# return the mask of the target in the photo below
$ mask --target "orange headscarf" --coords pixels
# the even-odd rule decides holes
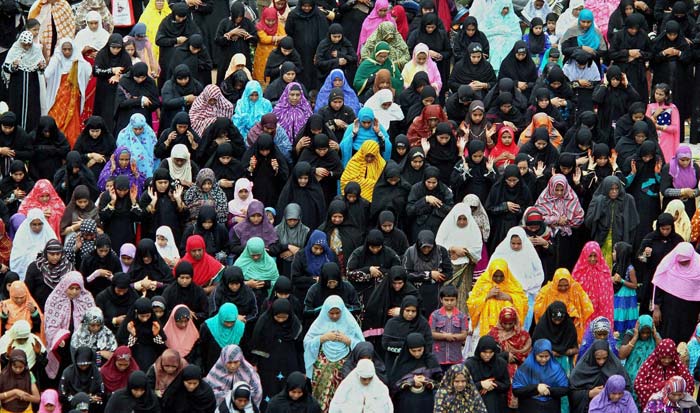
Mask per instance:
[[[534,115],[530,123],[521,134],[518,143],[519,146],[521,146],[530,141],[530,140],[534,133],[535,129],[542,127],[546,128],[550,137],[550,143],[558,150],[563,142],[563,138],[559,132],[554,126],[552,121],[546,113],[541,112]]]
[[[517,312],[519,319],[524,319],[528,311],[528,300],[526,294],[518,280],[512,274],[505,259],[494,259],[489,264],[488,268],[477,281],[467,301],[467,305],[472,322],[473,328],[478,324],[480,336],[488,335],[491,329],[498,324],[500,314],[504,307],[513,307]],[[486,298],[493,287],[498,287],[501,292],[509,295],[512,301],[502,300],[495,298]],[[493,275],[498,271],[502,272],[504,279],[499,283],[493,282]]]
[[[564,268],[558,268],[555,273],[552,280],[543,287],[536,297],[534,311],[535,320],[539,320],[546,310],[549,305],[555,301],[561,301],[566,305],[568,314],[572,319],[577,330],[578,342],[580,344],[583,337],[586,322],[594,311],[593,305],[590,299],[579,283],[575,281],[568,270]],[[567,292],[562,293],[558,289],[559,280],[567,280],[570,286]]]
[[[39,306],[31,294],[26,284],[22,281],[15,281],[10,285],[9,292],[9,299],[3,300],[0,304],[2,311],[7,317],[7,321],[5,325],[7,331],[14,325],[14,323],[20,320],[25,320],[33,327],[32,319],[31,317],[32,313],[28,308],[28,304],[32,303],[34,307],[39,313],[42,325],[44,324],[44,317]],[[15,302],[16,298],[18,300],[23,298],[25,299],[23,303],[19,305]]]

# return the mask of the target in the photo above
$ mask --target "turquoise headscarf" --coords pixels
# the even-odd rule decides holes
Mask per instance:
[[[356,345],[357,343],[365,341],[361,330],[357,322],[345,305],[341,297],[334,295],[330,295],[324,302],[318,316],[311,326],[304,339],[304,360],[307,377],[312,378],[313,365],[317,358],[320,350],[322,350],[326,358],[332,362],[336,362],[345,358]],[[342,342],[332,341],[327,341],[322,344],[320,342],[320,337],[329,331],[337,331],[342,333],[350,338],[351,342],[349,347]],[[332,321],[327,313],[333,309],[341,309],[341,315],[338,321]]]
[[[586,46],[590,47],[595,50],[598,50],[600,43],[600,37],[597,32],[593,14],[591,10],[587,9],[583,9],[579,14],[578,20],[579,24],[582,20],[585,21],[591,21],[591,25],[587,31],[577,37],[578,46]]]
[[[152,128],[148,125],[145,117],[141,113],[136,113],[131,116],[129,124],[119,132],[116,144],[117,147],[124,146],[131,152],[132,158],[136,163],[139,171],[142,171],[148,178],[152,177],[155,164],[155,159],[153,155],[153,151],[158,139]],[[134,128],[144,128],[140,135],[135,135]]]
[[[695,328],[693,337],[688,341],[687,345],[689,353],[690,358],[689,369],[690,372],[693,372],[696,365],[700,356],[700,323],[698,323]]]
[[[342,139],[339,145],[341,150],[341,159],[343,166],[346,166],[353,154],[359,150],[363,143],[367,140],[373,140],[379,143],[379,139],[374,131],[372,126],[365,128],[360,125],[357,135],[354,135],[351,125],[346,130]],[[379,127],[384,139],[383,146],[380,142],[380,148],[383,148],[382,153],[382,157],[386,160],[391,159],[391,155],[392,145],[389,139],[388,131],[381,125]],[[358,122],[373,122],[375,118],[373,110],[368,107],[363,107],[358,113]]]
[[[238,310],[235,304],[231,303],[225,303],[219,308],[219,312],[214,316],[206,320],[205,322],[216,342],[222,348],[231,344],[239,344],[245,329],[244,324],[238,320]],[[230,328],[225,326],[223,322],[229,322],[234,320],[234,325]]]
[[[633,382],[642,364],[654,350],[656,346],[656,342],[653,334],[646,340],[639,339],[627,359],[624,366],[628,373],[630,378],[630,382]],[[651,316],[647,315],[641,315],[638,320],[639,325],[638,332],[645,328],[653,329],[653,321]],[[626,334],[633,334],[633,330],[628,330]]]
[[[259,82],[253,80],[248,82],[241,97],[235,107],[235,111],[232,120],[234,124],[239,130],[244,139],[250,130],[256,123],[260,121],[261,117],[266,114],[272,112],[273,108],[270,101],[263,97],[263,93],[262,88]],[[250,95],[256,91],[259,98],[254,102],[250,102]]]
[[[266,252],[264,241],[259,237],[253,237],[247,241],[245,249],[235,262],[234,265],[242,269],[245,280],[270,281],[272,286],[280,276],[274,259]],[[253,255],[262,255],[257,261],[252,258]]]

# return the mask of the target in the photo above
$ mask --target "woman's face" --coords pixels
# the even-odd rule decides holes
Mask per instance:
[[[494,351],[490,349],[485,349],[487,350],[484,350],[479,353],[482,360],[483,361],[487,363],[494,357],[495,353]]]
[[[63,253],[59,251],[60,252],[48,252],[47,255],[47,259],[50,265],[54,265],[58,264],[62,257]]]
[[[423,167],[424,161],[424,160],[422,157],[418,156],[412,159],[411,160],[411,167],[415,170],[419,170]]]
[[[280,323],[280,324],[286,322],[289,318],[289,314],[285,313],[281,313],[273,316],[275,322]]]
[[[140,322],[145,323],[150,319],[152,314],[150,313],[146,313],[144,314],[138,314],[137,317],[138,318]],[[153,311],[157,316],[159,310],[162,314],[164,310],[159,307],[155,307],[154,306]]]
[[[13,301],[15,305],[19,306],[23,306],[26,302],[27,298],[25,294],[24,296],[16,296],[12,297],[12,301]]]
[[[66,292],[68,298],[72,300],[77,298],[81,293],[81,288],[80,286],[76,284],[71,284],[68,288]]]
[[[468,223],[468,220],[466,216],[464,215],[459,215],[456,223],[458,228],[463,228],[467,227]]]
[[[426,63],[427,59],[427,54],[424,52],[420,52],[422,53],[418,53],[416,57],[416,64],[420,65],[424,65]]]
[[[342,313],[340,309],[338,308],[333,308],[328,311],[328,315],[329,319],[333,322],[337,322],[341,317]]]
[[[592,21],[590,20],[579,20],[579,26],[582,31],[586,32],[591,26],[592,25]]]
[[[499,284],[503,282],[504,280],[504,274],[501,270],[497,270],[493,273],[492,277],[492,281],[497,284]]]
[[[640,339],[644,341],[648,340],[651,336],[652,335],[652,331],[650,327],[646,326],[639,330],[639,339]]]
[[[392,288],[397,292],[401,291],[402,289],[405,285],[405,281],[400,279],[398,280],[393,280],[392,283]]]
[[[545,366],[549,361],[551,357],[550,353],[547,351],[543,351],[543,352],[536,354],[536,360],[541,366]]]
[[[12,363],[11,367],[14,374],[19,374],[23,373],[26,367],[25,363],[21,361],[16,361]]]
[[[596,252],[591,252],[588,257],[587,260],[590,265],[596,265],[598,262],[598,256]]]
[[[609,198],[613,200],[618,198],[619,194],[619,187],[617,184],[613,184],[610,189],[608,193]]]
[[[118,359],[117,361],[116,359],[115,365],[120,372],[123,372],[127,370],[130,364],[130,362],[126,360],[122,359]]]
[[[438,179],[435,177],[430,177],[424,181],[424,184],[427,190],[431,191],[435,189],[438,185]]]
[[[180,274],[177,278],[177,282],[180,287],[185,288],[189,287],[191,285],[192,281],[192,275],[190,274]],[[194,255],[194,251],[197,251],[192,249],[191,254],[196,261],[197,259]],[[201,260],[202,250],[203,249],[199,249],[200,258]]]
[[[515,235],[511,237],[510,242],[510,246],[512,251],[521,251],[522,249],[522,240],[519,236]]]
[[[125,50],[129,56],[134,56],[136,51],[135,46],[134,44],[126,44],[125,46]]]
[[[529,166],[527,161],[521,161],[519,162],[518,162],[516,166],[517,166],[521,175],[521,176],[525,176],[528,172],[529,170]]]
[[[93,322],[88,325],[88,328],[91,333],[94,334],[98,333],[102,328],[103,325],[101,323],[97,322]]]
[[[461,392],[465,390],[467,385],[467,378],[462,374],[456,374],[453,380],[453,386],[456,392]]]
[[[513,176],[506,178],[505,181],[506,185],[510,188],[514,188],[518,183],[519,182],[519,178],[517,177],[511,177]]]
[[[332,290],[336,289],[339,283],[339,281],[335,280],[328,280],[326,283],[327,288]]]
[[[408,306],[403,309],[402,316],[406,321],[411,321],[415,319],[417,315],[417,308],[413,306]]]
[[[229,373],[235,373],[238,369],[240,367],[241,361],[239,360],[231,360],[233,361],[228,361],[226,364],[226,368]]]
[[[421,102],[422,102],[423,106],[428,106],[434,104],[435,100],[436,99],[432,96],[428,96],[430,97],[423,98]]]
[[[481,61],[482,57],[482,53],[481,52],[477,52],[475,53],[470,53],[470,61],[472,65],[476,65]]]
[[[44,222],[39,219],[34,219],[30,224],[30,228],[32,232],[37,233],[37,234],[41,232],[43,228],[43,223]]]
[[[297,389],[293,389],[289,391],[288,392],[289,397],[293,400],[296,401],[300,399],[304,394],[303,390],[298,388]]]
[[[566,279],[560,279],[558,282],[557,286],[557,290],[561,293],[565,293],[569,291],[570,285],[569,281]]]
[[[119,155],[118,164],[119,162],[119,167],[123,169],[128,167],[129,166],[130,156],[128,153],[124,152]]]
[[[131,393],[134,398],[140,398],[144,395],[146,391],[145,388],[133,388],[135,389],[131,389]]]
[[[334,88],[342,88],[344,84],[343,78],[339,77],[335,77],[332,82]]]
[[[411,348],[409,349],[409,353],[416,359],[418,359],[422,357],[425,350],[424,347],[418,347],[416,348]]]
[[[594,354],[596,363],[599,367],[602,367],[606,362],[608,358],[608,351],[604,350],[596,350]]]
[[[331,223],[334,225],[339,225],[343,223],[344,219],[344,215],[340,213],[335,213],[331,215]]]
[[[293,90],[289,92],[288,96],[288,100],[290,105],[295,106],[300,103],[301,97],[301,92],[296,90]]]

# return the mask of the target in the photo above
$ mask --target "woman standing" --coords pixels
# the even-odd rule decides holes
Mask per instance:
[[[568,379],[565,371],[556,359],[552,348],[552,344],[547,338],[535,340],[532,351],[516,372],[512,384],[513,393],[518,399],[518,407],[521,411],[551,413],[560,413],[562,400],[568,392]]]
[[[520,283],[527,295],[528,299],[528,311],[522,324],[525,331],[529,330],[533,320],[533,315],[536,297],[545,279],[545,275],[543,270],[541,261],[530,239],[526,234],[522,227],[517,226],[510,229],[505,238],[499,245],[490,258],[491,260],[502,259],[508,262],[509,267],[515,278]]]
[[[434,405],[434,389],[442,374],[439,364],[435,356],[429,350],[432,346],[426,344],[425,338],[420,333],[412,333],[407,335],[399,355],[390,370],[388,379],[395,399],[396,411],[411,413],[430,411]]]
[[[507,412],[507,400],[506,395],[510,388],[510,379],[507,367],[507,362],[499,355],[501,351],[495,339],[490,336],[485,336],[480,338],[474,352],[474,355],[467,359],[464,363],[469,370],[474,381],[476,387],[479,391],[489,413]]]
[[[450,367],[445,373],[435,393],[435,398],[434,413],[450,413],[459,412],[488,413],[485,406],[477,388],[473,381],[470,373],[466,366],[462,364],[458,364]]]
[[[675,376],[679,376],[685,380],[687,387],[694,386],[694,380],[686,365],[681,360],[676,348],[676,344],[670,339],[663,339],[657,346],[640,368],[634,382],[634,388],[641,406],[646,406],[648,401],[653,394],[662,390],[665,382]]]
[[[318,317],[311,326],[304,339],[304,360],[306,376],[311,378],[314,385],[314,397],[318,400],[324,411],[328,409],[336,389],[341,380],[340,371],[347,357],[358,342],[364,341],[361,329],[339,296],[330,296],[325,300]]]
[[[151,300],[145,297],[141,297],[136,301],[116,334],[118,344],[123,345],[127,345],[131,343],[130,347],[132,350],[136,361],[142,371],[147,370],[153,364],[166,348],[166,337],[162,329],[162,325],[157,319],[152,307]]]
[[[106,45],[97,54],[93,68],[93,76],[97,77],[97,82],[95,92],[95,96],[101,97],[95,100],[95,104],[93,112],[95,116],[99,116],[104,119],[106,130],[111,133],[114,129],[114,116],[116,112],[115,102],[117,93],[117,85],[121,76],[131,69],[132,64],[131,59],[124,49],[123,37],[117,33],[113,33],[109,38]]]
[[[652,280],[654,287],[654,307],[653,314],[654,322],[662,337],[669,338],[679,343],[686,340],[692,335],[697,321],[694,315],[696,311],[700,311],[700,264],[700,256],[694,250],[691,244],[683,241],[671,251],[660,263]]]
[[[506,167],[503,174],[492,188],[486,201],[485,207],[489,214],[491,222],[491,230],[489,242],[489,250],[493,251],[496,247],[506,236],[508,231],[511,227],[518,226],[524,212],[527,207],[531,206],[532,202],[532,196],[529,190],[522,180],[517,166],[511,164]]]
[[[32,409],[32,403],[39,403],[41,399],[38,387],[28,367],[27,356],[23,350],[15,349],[10,352],[7,365],[0,374],[0,402],[2,402],[4,410],[10,413],[29,413]]]
[[[261,403],[263,395],[263,390],[259,376],[254,366],[249,363],[244,356],[243,352],[239,346],[235,344],[230,344],[223,347],[214,365],[213,365],[204,379],[213,389],[218,406],[224,400],[227,393],[231,390],[235,383],[244,382],[250,386],[252,402],[257,406]]]
[[[25,129],[30,128],[38,123],[44,98],[41,92],[40,82],[44,80],[38,75],[46,66],[41,46],[34,42],[34,37],[31,31],[23,31],[9,50],[2,66],[2,76],[6,86],[9,86],[8,106],[18,117],[18,125]]]
[[[600,247],[595,241],[588,241],[584,246],[572,273],[573,278],[580,284],[593,304],[594,311],[589,319],[594,319],[599,316],[603,316],[610,320],[614,320],[613,289],[612,284],[609,279],[611,273],[610,268],[604,260]]]
[[[577,332],[577,342],[580,343],[583,338],[586,322],[594,311],[593,304],[580,284],[574,280],[568,270],[564,268],[560,268],[554,274],[552,281],[548,282],[540,291],[536,297],[534,313],[536,320],[540,320],[554,303],[559,302],[563,305],[564,310],[562,314],[566,313],[573,321]]]

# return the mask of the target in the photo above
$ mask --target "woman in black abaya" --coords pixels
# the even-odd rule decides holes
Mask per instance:
[[[389,381],[391,390],[395,395],[394,400],[396,411],[404,413],[416,413],[432,411],[434,400],[434,389],[438,384],[442,376],[442,371],[437,360],[430,350],[432,346],[418,333],[411,333],[407,337],[398,357],[389,369]],[[421,377],[423,379],[418,382],[417,377]]]
[[[374,188],[372,202],[370,206],[370,223],[376,223],[382,211],[390,211],[398,218],[398,222],[405,220],[405,209],[410,191],[412,186],[401,176],[401,169],[399,165],[393,161],[388,161],[383,171]]]
[[[532,90],[538,77],[538,69],[532,59],[531,53],[527,45],[524,41],[520,40],[515,43],[512,49],[502,62],[499,72],[499,79],[510,78],[515,82],[515,86],[529,99]]]
[[[161,409],[160,404],[153,390],[148,384],[146,374],[141,371],[134,371],[129,377],[127,387],[116,391],[110,398],[105,408],[105,413],[121,413],[125,412],[140,413],[160,413]]]
[[[491,229],[490,236],[488,241],[489,251],[494,251],[496,247],[505,237],[508,231],[511,227],[518,226],[525,210],[533,204],[532,196],[529,190],[521,178],[517,165],[507,165],[503,174],[492,188],[485,205],[491,224]]]
[[[308,162],[303,161],[296,164],[293,170],[292,175],[280,193],[277,205],[277,211],[284,211],[288,204],[295,203],[300,205],[302,213],[301,222],[309,228],[317,228],[321,223],[326,211],[323,192],[313,173],[313,169]]]
[[[158,63],[161,69],[159,80],[159,84],[164,84],[171,76],[170,64],[174,53],[175,47],[183,43],[195,33],[200,33],[200,30],[193,20],[187,4],[183,2],[176,2],[171,5],[171,14],[164,18],[159,25],[156,37],[156,45],[159,46],[159,59]]]
[[[243,157],[242,164],[248,171],[247,176],[253,183],[255,190],[255,198],[263,203],[263,205],[276,205],[281,191],[286,182],[289,175],[288,165],[278,148],[274,144],[272,136],[268,134],[261,134],[257,141],[247,150]]]
[[[317,89],[320,81],[314,60],[316,49],[320,42],[327,37],[328,27],[328,23],[326,17],[319,9],[314,0],[301,0],[297,6],[289,14],[285,26],[287,36],[292,37],[296,48],[300,53],[304,70],[298,78],[308,90]]]
[[[231,4],[229,17],[221,20],[218,24],[215,35],[213,36],[216,47],[215,59],[215,63],[217,67],[217,76],[215,84],[219,85],[224,81],[226,73],[232,58],[236,54],[240,53],[245,56],[248,69],[252,70],[252,61],[250,53],[251,47],[256,47],[258,40],[257,30],[255,26],[245,15],[245,9],[243,1],[236,1]],[[237,30],[234,34],[233,30]],[[245,34],[241,33],[245,30]]]
[[[85,126],[74,145],[73,150],[81,154],[83,163],[90,169],[94,177],[98,178],[109,158],[116,148],[116,141],[103,118],[99,116],[92,116],[85,121]]]
[[[304,370],[302,324],[294,313],[293,307],[289,300],[282,298],[275,300],[272,305],[258,320],[253,331],[249,346],[251,355],[248,360],[255,366],[260,377],[263,390],[263,398],[271,397],[283,390],[283,380],[293,372]]]
[[[119,81],[116,97],[115,129],[114,133],[117,134],[129,124],[131,116],[137,113],[142,114],[146,119],[148,125],[152,125],[152,112],[156,111],[161,105],[159,91],[154,80],[148,74],[148,67],[144,62],[139,62],[134,65]]]
[[[184,368],[178,376],[167,388],[161,401],[164,410],[173,413],[209,413],[215,410],[216,406],[216,399],[214,393],[210,384],[203,380],[201,367],[191,364]],[[192,382],[198,382],[197,386],[192,388]]]
[[[452,192],[445,184],[439,181],[440,173],[439,169],[433,166],[426,168],[423,176],[423,180],[413,185],[409,194],[406,209],[406,213],[409,218],[413,220],[413,224],[410,233],[409,239],[415,239],[420,230],[428,229],[436,233],[442,221],[454,204]]]
[[[625,74],[630,83],[639,94],[642,102],[648,102],[648,82],[646,76],[646,62],[650,60],[652,56],[651,42],[648,37],[646,32],[641,28],[644,23],[644,16],[638,13],[634,13],[625,19],[625,28],[615,35],[611,41],[609,52],[609,57],[614,63],[618,65]]]
[[[481,396],[489,413],[498,413],[508,411],[506,398],[510,385],[510,380],[507,362],[500,354],[501,350],[494,338],[489,335],[480,338],[477,345],[473,356],[467,359],[464,364],[466,365],[471,375],[476,389],[481,392]]]
[[[314,179],[319,182],[324,194],[324,204],[328,205],[335,196],[337,192],[337,184],[339,179],[342,174],[343,168],[338,152],[330,148],[330,140],[328,135],[322,133],[316,135],[311,138],[311,145],[303,149],[299,156],[298,163],[307,162],[311,165]]]
[[[95,100],[93,115],[102,117],[105,123],[106,130],[111,133],[114,129],[114,116],[116,112],[115,100],[117,92],[119,78],[130,70],[132,65],[131,58],[124,49],[123,37],[117,33],[113,33],[109,38],[106,45],[97,54],[93,68],[93,74],[97,79],[95,95],[100,98]]]

